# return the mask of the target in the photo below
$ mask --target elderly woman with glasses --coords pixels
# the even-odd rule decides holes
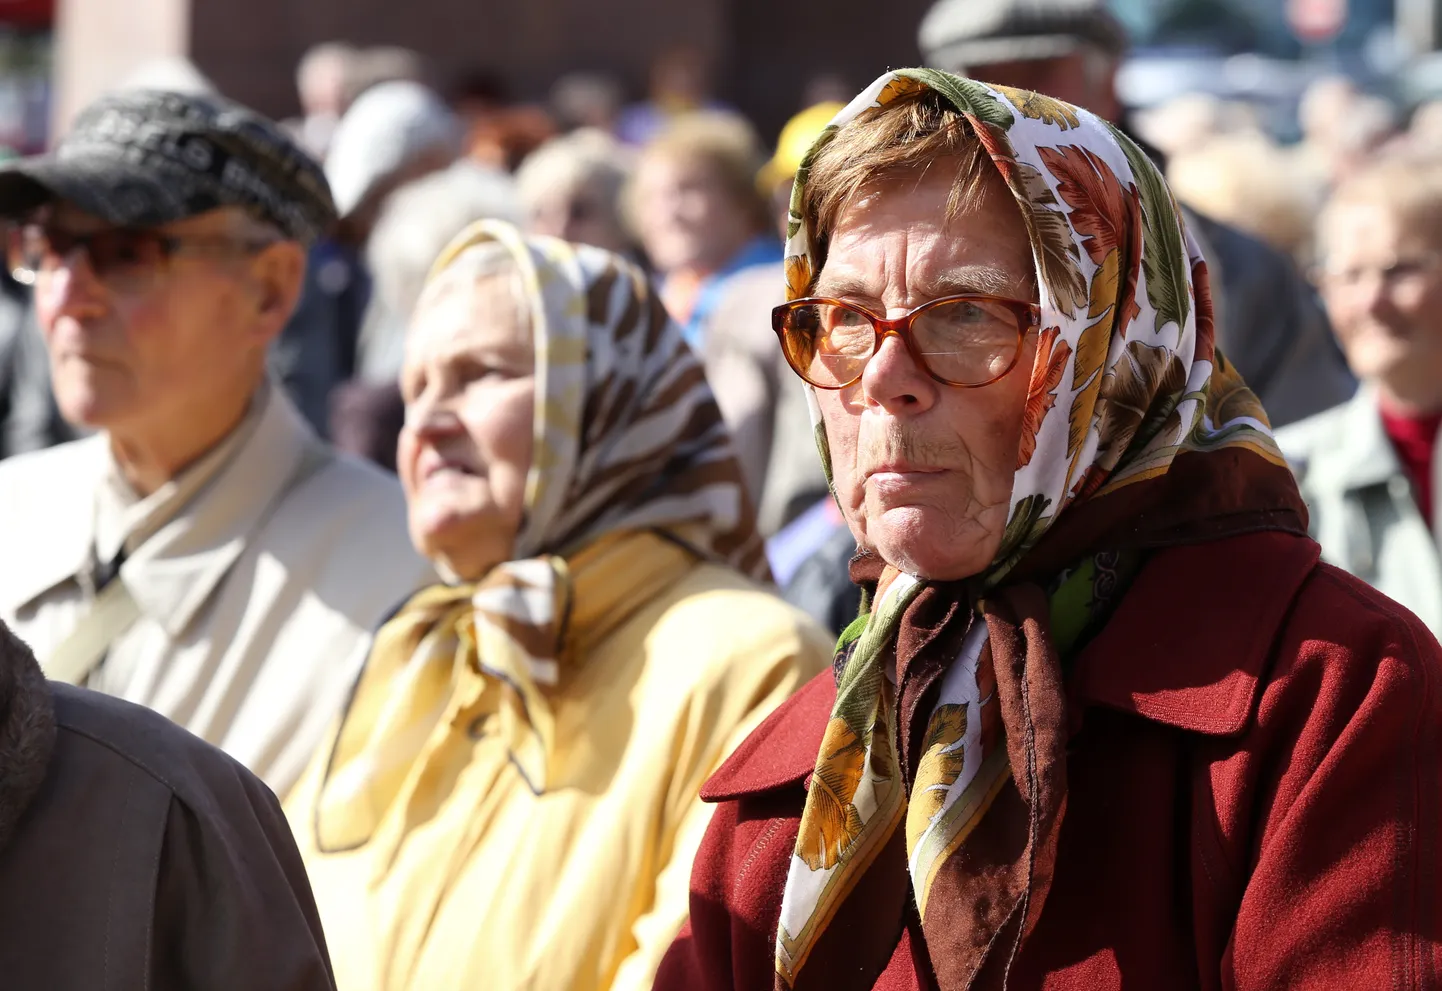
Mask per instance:
[[[1320,564],[1301,500],[1257,401],[1215,348],[1207,271],[1160,175],[1135,145],[1089,112],[1052,99],[924,69],[886,74],[840,113],[798,170],[787,259],[789,301],[774,320],[790,365],[811,389],[821,455],[861,551],[851,569],[869,604],[840,640],[834,663],[758,728],[702,790],[719,807],[697,857],[689,923],[659,970],[658,989],[1237,988],[1428,987],[1442,962],[1434,849],[1442,800],[1442,651],[1412,614],[1345,574]]]
[[[464,232],[437,261],[409,327],[401,385],[407,411],[398,457],[413,542],[450,581],[418,593],[381,629],[339,726],[289,804],[342,988],[396,991],[645,989],[688,912],[687,878],[711,809],[697,798],[700,784],[756,723],[827,663],[830,644],[814,626],[768,591],[763,549],[730,442],[700,367],[638,268],[614,253],[521,233],[492,220]]]

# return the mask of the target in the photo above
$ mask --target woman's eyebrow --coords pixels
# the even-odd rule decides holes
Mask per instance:
[[[966,265],[922,278],[910,286],[912,299],[918,304],[934,299],[955,295],[976,294],[1009,297],[1017,294],[1017,290],[1010,278],[1000,269],[985,265]],[[876,287],[864,284],[861,279],[848,275],[830,278],[823,272],[813,292],[816,296],[840,298],[851,297],[873,300],[879,298]]]

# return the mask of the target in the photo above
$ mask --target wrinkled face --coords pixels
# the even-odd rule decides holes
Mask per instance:
[[[409,331],[401,383],[407,418],[398,446],[398,469],[406,493],[411,536],[416,549],[464,580],[476,579],[511,557],[523,517],[526,480],[533,456],[535,361],[531,330],[514,275],[494,275],[472,282],[444,281],[424,294]]]
[[[1335,205],[1327,214],[1322,233],[1322,293],[1336,334],[1354,373],[1361,379],[1380,382],[1402,397],[1439,395],[1442,379],[1442,255],[1436,234],[1426,231],[1426,225],[1397,215],[1397,211],[1379,203],[1360,202]]]
[[[243,215],[220,209],[155,229],[157,233],[176,238],[182,247],[169,257],[128,264],[123,256],[108,257],[99,274],[86,251],[78,248],[37,272],[34,297],[38,321],[48,349],[55,397],[64,418],[87,428],[143,434],[186,419],[237,389],[237,367],[261,357],[275,327],[265,324],[266,292],[257,279],[265,261],[248,249]],[[45,222],[47,229],[82,236],[109,228],[105,221],[61,204]]]
[[[755,234],[747,210],[733,199],[716,167],[702,159],[655,154],[644,159],[635,178],[636,213],[642,242],[653,264],[663,274],[686,268],[705,273],[720,269]]]
[[[528,230],[532,233],[557,237],[573,243],[589,245],[625,254],[631,246],[620,224],[614,204],[609,201],[602,183],[583,179],[558,185],[548,190],[528,207]]]
[[[857,383],[838,391],[816,390],[831,452],[834,485],[857,542],[908,573],[936,580],[961,579],[981,572],[996,555],[1006,523],[1030,372],[1035,354],[1035,335],[1031,333],[1012,371],[990,385],[972,390],[948,386],[930,377],[895,336],[887,336]],[[840,214],[814,294],[851,302],[893,318],[934,298],[964,292],[980,292],[1032,302],[1036,297],[1033,259],[1019,209],[998,177],[988,182],[986,194],[949,222],[944,220],[954,170],[939,162],[921,178],[884,179],[864,188]]]

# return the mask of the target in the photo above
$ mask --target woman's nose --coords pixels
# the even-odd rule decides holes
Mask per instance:
[[[436,440],[454,436],[465,431],[464,423],[449,402],[441,399],[431,399],[423,397],[405,406],[405,428],[421,439]]]
[[[934,403],[938,385],[920,365],[903,340],[897,334],[889,334],[882,340],[878,349],[868,362],[862,376],[861,385],[866,400],[894,414],[922,412]]]

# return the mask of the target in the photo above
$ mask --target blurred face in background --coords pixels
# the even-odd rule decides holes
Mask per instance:
[[[1429,222],[1377,200],[1359,199],[1332,204],[1323,216],[1320,234],[1322,256],[1318,279],[1331,322],[1352,369],[1359,378],[1380,385],[1385,400],[1405,411],[1432,412],[1442,408],[1442,249],[1442,238]]]
[[[653,264],[662,273],[687,270],[703,274],[719,270],[756,235],[752,211],[734,196],[718,166],[700,157],[653,153],[644,158],[637,173],[633,192],[638,231],[645,249]]]
[[[529,315],[522,303],[518,275],[514,272],[473,278],[443,275],[423,294],[409,330],[401,384],[407,419],[398,444],[398,468],[407,499],[410,534],[417,550],[461,580],[476,580],[511,557],[523,517],[526,480],[533,457],[535,362]]]
[[[262,374],[267,346],[287,322],[297,300],[304,271],[304,253],[300,246],[262,233],[240,210],[216,210],[150,230],[119,231],[100,219],[63,204],[20,230],[12,247],[12,260],[27,252],[36,264],[34,294],[37,318],[49,353],[54,392],[62,415],[73,424],[135,437],[166,436],[191,426],[204,431],[212,418],[230,416],[247,401]],[[90,238],[89,247],[77,246],[77,238]]]
[[[624,254],[629,252],[632,246],[618,214],[615,198],[603,180],[579,178],[573,182],[556,184],[537,196],[528,206],[527,226],[531,233],[557,237],[575,243],[595,246]]]

